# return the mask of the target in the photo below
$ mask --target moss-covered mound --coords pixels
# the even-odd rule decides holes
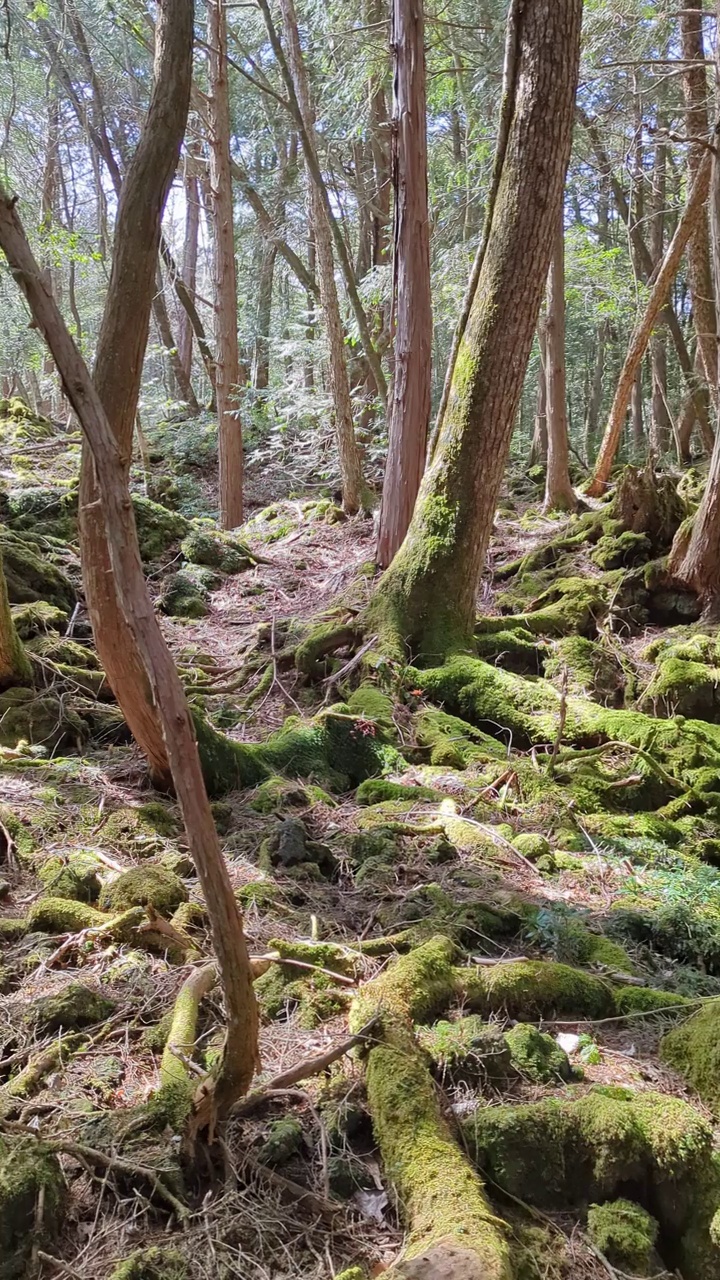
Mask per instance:
[[[0,1137],[0,1272],[5,1280],[14,1280],[27,1276],[33,1244],[41,1246],[53,1238],[60,1225],[65,1196],[65,1184],[57,1157],[33,1137]],[[43,1202],[43,1217],[38,1220],[37,1207],[40,1195]]]
[[[187,900],[188,894],[183,882],[174,873],[159,865],[147,863],[140,867],[132,868],[118,875],[116,879],[104,886],[100,898],[100,907],[106,911],[121,912],[135,906],[150,906],[168,918],[181,903]]]

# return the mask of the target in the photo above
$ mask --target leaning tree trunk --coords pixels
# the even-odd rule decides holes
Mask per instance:
[[[365,491],[359,448],[355,436],[342,321],[336,283],[331,229],[318,183],[309,172],[310,206],[310,221],[314,235],[322,310],[328,339],[330,376],[340,468],[343,508],[350,514],[357,512],[363,503]],[[317,155],[315,110],[311,95],[309,80],[301,48],[296,14],[293,0],[280,0],[287,51],[287,60],[305,131],[314,154]]]
[[[561,207],[560,218],[548,278],[548,308],[546,326],[547,427],[548,448],[544,512],[573,510],[578,506],[569,475],[569,444],[566,393],[565,312],[565,256],[563,211]]]
[[[230,156],[230,119],[227,56],[227,23],[225,7],[221,0],[208,0],[208,67],[210,87],[208,102],[208,115],[210,130],[210,181],[213,247],[213,276],[216,316],[215,387],[218,420],[219,492],[220,522],[224,529],[234,529],[243,521],[243,451],[242,432],[238,409],[233,400],[240,378],[237,326],[237,288],[234,239],[232,182]]]
[[[526,0],[518,16],[515,87],[504,158],[484,259],[456,359],[448,400],[434,452],[424,477],[409,532],[395,560],[381,580],[368,609],[367,623],[399,654],[406,644],[426,661],[472,646],[476,593],[485,558],[558,223],[571,144],[579,55],[582,0]]]
[[[6,580],[0,556],[0,690],[12,685],[24,685],[32,682],[32,668],[15,628],[10,609]]]
[[[686,0],[680,8],[680,26],[682,38],[682,55],[685,62],[683,73],[686,131],[690,140],[688,148],[688,169],[691,181],[695,179],[706,149],[705,144],[710,135],[707,104],[708,89],[702,21],[702,0]],[[718,390],[717,347],[717,326],[710,254],[710,241],[707,215],[703,213],[688,244],[688,273],[693,314],[703,374],[717,406]]]
[[[93,457],[95,479],[115,590],[155,706],[191,853],[206,902],[225,998],[227,1025],[224,1055],[216,1076],[202,1087],[195,1099],[194,1127],[214,1129],[216,1118],[225,1116],[236,1099],[246,1091],[259,1064],[258,1019],[251,967],[238,906],[220,846],[205,786],[193,726],[183,687],[155,615],[143,573],[125,459],[93,382],[33,257],[15,209],[15,203],[0,186],[0,242],[17,282],[27,299],[35,322],[50,350]],[[192,0],[167,6],[166,14],[174,19],[178,59],[184,54],[188,73],[192,54]]]
[[[179,397],[185,404],[192,415],[199,415],[200,409],[190,378],[181,360],[178,346],[174,338],[164,294],[164,285],[161,271],[158,264],[156,293],[153,298],[152,310],[159,337],[163,348],[174,387]]]
[[[708,150],[699,168],[688,198],[687,204],[655,279],[645,311],[633,333],[617,386],[608,422],[596,463],[595,470],[587,489],[589,496],[600,497],[606,488],[620,441],[636,372],[647,348],[653,329],[666,301],[672,282],[689,239],[703,215],[703,208],[707,194],[710,174],[710,153]]]
[[[118,445],[125,481],[129,473],[135,419],[154,290],[163,209],[177,165],[188,112],[192,70],[192,0],[162,0],[156,27],[155,85],[141,137],[125,177],[118,206],[111,275],[99,334],[93,380]],[[118,597],[93,460],[86,442],[83,449],[80,489],[80,540],[85,593],[97,650],[108,680],[133,735],[148,760],[153,778],[160,784],[171,781],[167,753],[151,689],[139,649]]]
[[[423,5],[421,0],[393,0],[391,41],[395,59],[395,91],[393,145],[395,204],[394,268],[396,329],[394,347],[394,372],[389,411],[389,449],[386,467],[376,557],[378,564],[386,569],[401,545],[409,526],[424,469],[431,401],[432,308],[430,278],[430,243],[428,205],[425,58]]]

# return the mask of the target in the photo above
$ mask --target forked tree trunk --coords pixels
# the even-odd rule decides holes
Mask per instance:
[[[561,207],[559,227],[556,235],[548,279],[548,308],[546,326],[547,422],[548,450],[544,512],[573,510],[578,506],[569,475],[569,444],[566,393],[565,312],[565,254],[563,212]]]
[[[394,373],[389,408],[389,449],[385,473],[376,558],[379,565],[386,569],[400,547],[410,523],[425,464],[431,401],[432,317],[427,172],[426,97],[423,0],[393,0],[391,42],[395,57],[394,92],[394,154],[395,218],[394,255],[395,311]]]
[[[688,148],[688,168],[691,181],[695,179],[705,152],[704,140],[710,140],[707,103],[708,89],[703,32],[702,0],[685,0],[680,9],[680,26],[682,38],[682,57],[686,60],[683,76],[686,129],[690,142]],[[703,375],[717,406],[718,393],[717,346],[717,326],[714,291],[710,257],[710,240],[707,214],[703,213],[688,244],[688,272],[693,314]]]
[[[7,585],[2,563],[0,556],[0,690],[12,685],[24,685],[32,682],[32,667],[15,629],[9,605]]]
[[[218,839],[204,783],[192,722],[182,684],[160,629],[144,578],[128,484],[127,468],[119,444],[86,367],[43,280],[14,209],[14,203],[0,187],[0,242],[16,280],[27,299],[34,319],[50,350],[92,453],[105,539],[118,600],[155,706],[186,831],[188,844],[205,898],[225,996],[227,1023],[226,1046],[218,1075],[197,1103],[196,1122],[213,1130],[216,1116],[222,1117],[249,1086],[258,1063],[258,1015],[242,921]],[[184,40],[176,52],[192,54],[192,3],[168,5],[166,13],[175,17],[176,36]]]
[[[339,458],[343,507],[350,515],[357,512],[363,503],[365,490],[359,449],[355,436],[342,321],[336,284],[331,231],[318,182],[309,174],[310,220],[315,242],[318,278],[322,308],[328,341],[330,378]],[[287,51],[287,60],[306,135],[314,154],[317,154],[315,112],[306,68],[302,53],[294,4],[292,0],[280,0]]]
[[[687,204],[655,279],[645,311],[632,336],[617,386],[613,403],[593,475],[587,489],[589,496],[599,497],[603,493],[608,482],[621,437],[636,371],[644,355],[655,324],[667,299],[669,291],[688,241],[703,215],[703,208],[707,194],[710,174],[710,153],[708,150],[699,168],[688,198]]]
[[[233,215],[233,201],[230,156],[230,119],[227,56],[227,20],[223,0],[208,0],[208,64],[209,84],[208,115],[210,130],[210,180],[213,245],[213,278],[216,315],[215,368],[215,387],[218,420],[219,488],[220,523],[224,529],[234,529],[243,521],[243,451],[242,432],[236,397],[240,378],[237,324],[237,291]]]
[[[537,334],[539,349],[539,365],[534,424],[529,460],[529,465],[546,464],[548,448],[547,407],[547,354],[546,317],[540,316],[537,327]]]
[[[98,341],[94,374],[95,387],[117,442],[125,480],[129,472],[136,411],[148,334],[164,205],[176,169],[188,111],[192,68],[193,0],[165,0],[159,8],[155,37],[155,83],[148,113],[135,154],[127,170],[118,206],[111,274]],[[118,597],[93,460],[86,443],[83,452],[80,488],[80,539],[85,592],[97,650],[109,682],[134,737],[149,762],[152,777],[160,784],[171,781],[167,751],[141,654]]]
[[[582,0],[526,0],[518,15],[516,54],[517,64],[505,155],[484,260],[455,363],[448,401],[431,461],[425,473],[409,532],[397,556],[382,578],[368,609],[366,623],[400,654],[406,645],[423,660],[432,660],[472,646],[477,587],[482,572],[559,219],[571,142],[579,58]]]

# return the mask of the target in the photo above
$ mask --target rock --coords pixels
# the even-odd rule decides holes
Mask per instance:
[[[100,908],[107,911],[120,912],[134,906],[151,906],[162,915],[169,918],[180,904],[188,899],[187,889],[177,875],[159,865],[150,863],[121,873],[113,882],[104,886],[100,900]]]
[[[203,617],[210,613],[209,593],[206,587],[197,582],[195,578],[184,570],[171,575],[166,579],[159,600],[159,608],[169,616],[194,619]]]
[[[45,860],[39,868],[37,873],[46,893],[55,898],[61,898],[88,903],[96,903],[101,890],[101,883],[99,872],[101,865],[93,853],[81,851],[64,856],[54,856]]]
[[[513,1067],[524,1077],[535,1083],[548,1083],[554,1080],[568,1080],[572,1078],[573,1071],[565,1051],[550,1035],[539,1031],[535,1026],[519,1023],[504,1035],[505,1041],[511,1053]]]
[[[101,995],[96,989],[79,982],[72,982],[56,993],[35,1000],[23,1019],[28,1023],[32,1023],[39,1034],[47,1034],[60,1030],[72,1030],[91,1025],[104,1020],[114,1012],[116,1006],[114,1001]]]
[[[181,544],[181,550],[186,560],[193,564],[204,566],[231,574],[238,573],[250,567],[253,562],[251,554],[247,546],[236,537],[213,529],[195,528],[187,536]]]
[[[139,494],[133,494],[132,499],[142,560],[146,562],[158,559],[176,543],[187,534],[190,526],[188,519],[176,512]]]
[[[15,1280],[27,1276],[31,1250],[34,1244],[42,1246],[52,1239],[60,1225],[64,1200],[65,1184],[57,1157],[33,1137],[2,1137],[0,1141],[0,1274],[3,1280]],[[36,1207],[41,1191],[43,1195],[42,1226],[38,1234]]]
[[[289,870],[314,863],[324,875],[332,875],[335,870],[335,858],[328,846],[308,839],[306,828],[300,819],[290,817],[279,822],[272,834],[263,841],[260,850],[259,865],[264,871],[274,867]]]
[[[37,601],[17,604],[10,609],[16,631],[20,639],[25,641],[39,635],[44,635],[49,632],[58,632],[66,627],[69,616],[68,611],[43,601]]]
[[[588,1214],[588,1234],[590,1239],[613,1266],[636,1275],[650,1275],[655,1245],[659,1232],[659,1224],[643,1207],[631,1201],[620,1199],[600,1205],[591,1205]]]
[[[404,1280],[487,1280],[487,1268],[477,1253],[461,1246],[450,1240],[441,1240],[423,1253],[414,1258],[400,1264],[391,1270],[389,1276]]]
[[[535,862],[541,858],[551,854],[550,844],[546,838],[538,834],[527,833],[516,836],[513,842],[514,848],[530,861]]]

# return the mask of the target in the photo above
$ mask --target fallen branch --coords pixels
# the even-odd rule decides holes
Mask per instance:
[[[162,1180],[158,1171],[134,1163],[115,1155],[111,1156],[101,1150],[77,1143],[60,1139],[51,1139],[45,1144],[50,1150],[70,1156],[82,1164],[88,1164],[127,1175],[135,1179],[139,1178],[148,1181],[158,1197],[166,1202],[182,1223],[188,1216],[189,1210],[169,1189]]]
[[[372,1018],[357,1032],[323,1053],[304,1060],[269,1081],[267,1085],[251,1094],[236,1104],[231,1113],[235,1117],[248,1115],[264,1103],[270,1094],[287,1089],[303,1080],[317,1075],[367,1039],[369,1033],[378,1022],[379,1014]]]

